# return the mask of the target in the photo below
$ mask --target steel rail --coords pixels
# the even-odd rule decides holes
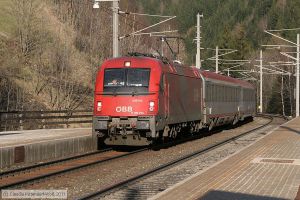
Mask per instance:
[[[213,144],[205,148],[182,157],[173,161],[172,161],[148,171],[115,184],[112,185],[100,190],[86,195],[78,198],[77,200],[83,200],[90,199],[94,197],[103,196],[107,194],[122,188],[126,186],[151,175],[154,175],[159,172],[167,169],[173,166],[175,166],[191,159],[195,157],[196,156],[206,153],[212,150],[222,146],[230,142],[238,139],[253,132],[263,128],[269,125],[273,121],[273,117],[270,115],[258,115],[261,117],[267,118],[271,120],[267,123],[265,124],[250,130],[236,136],[230,138],[217,143],[218,144]]]
[[[148,148],[145,148],[127,153],[125,153],[121,155],[115,156],[101,160],[94,161],[89,163],[83,164],[65,169],[59,170],[54,172],[42,174],[43,175],[36,176],[32,178],[25,179],[1,186],[0,185],[0,190],[2,189],[6,189],[12,187],[41,180],[49,177],[61,174],[66,173],[79,169],[86,167],[92,166],[97,164],[105,162],[124,157],[141,152],[150,149]],[[67,159],[62,159],[58,161],[52,161],[47,163],[47,165],[44,165],[44,163],[39,164],[18,169],[13,170],[6,172],[1,173],[1,175],[4,174],[8,174],[9,177],[9,173],[13,174],[15,172],[20,172],[24,171],[22,169],[30,170],[31,166],[33,170],[34,169],[43,166],[48,167],[46,166],[51,165],[48,163],[53,163],[53,164],[70,160],[75,160],[71,158],[65,158]],[[91,152],[90,155],[94,154],[98,154],[95,152]],[[105,153],[103,152],[105,151],[101,151],[97,153]],[[80,156],[84,158],[84,155]],[[110,150],[106,150],[105,152],[108,151]]]
[[[47,162],[40,163],[23,167],[18,168],[6,171],[0,172],[0,177],[9,175],[10,174],[19,172],[34,169],[39,167],[48,166],[54,164],[71,160],[73,160],[87,156],[103,153],[109,151],[113,149],[111,148],[107,148],[102,150],[96,151],[95,151],[83,154],[73,156],[60,159],[54,160]]]

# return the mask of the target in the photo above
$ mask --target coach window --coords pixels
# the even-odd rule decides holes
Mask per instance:
[[[219,99],[220,103],[223,99],[223,95],[222,86],[220,85],[218,87]]]
[[[223,100],[223,95],[224,97],[223,92],[223,86],[220,85],[219,88],[220,97],[219,100],[221,103]]]
[[[218,103],[220,101],[220,97],[219,86],[217,85],[215,85],[215,88],[216,100]]]
[[[227,88],[226,86],[223,86],[223,96],[224,100],[223,98],[224,102],[227,102],[227,97],[226,99],[227,94],[226,96]]]
[[[212,83],[211,87],[212,95],[211,101],[215,101],[216,100],[215,93],[215,87]]]
[[[213,100],[213,85],[210,84],[209,87],[209,101],[212,102]]]
[[[219,96],[219,91],[218,93],[219,88],[218,90],[218,85],[215,85],[215,94],[216,102],[218,102],[220,97]]]
[[[212,86],[209,84],[207,88],[207,92],[208,96],[207,99],[208,97],[208,101],[211,101],[212,97]]]
[[[210,85],[210,97],[209,95],[210,99],[210,101],[211,103],[214,99],[214,95],[213,97],[214,93],[213,94],[214,90],[214,89],[213,85]]]
[[[237,102],[237,88],[234,88],[234,101]]]
[[[207,84],[206,88],[205,92],[206,90],[205,98],[206,102],[209,102],[210,90],[210,88],[208,84]]]
[[[229,85],[228,88],[226,95],[227,93],[227,98],[228,102],[230,102],[230,98],[231,94],[230,96],[231,87]]]
[[[225,89],[224,94],[225,102],[228,102],[228,87],[226,86],[224,86]]]
[[[230,99],[231,94],[230,96],[231,88],[232,87],[228,86],[228,93],[227,91],[228,102],[232,101]]]
[[[251,100],[250,99],[250,95],[249,94],[250,92],[247,88],[247,101]]]
[[[230,98],[229,94],[230,88],[226,86],[226,91],[225,95],[226,99],[226,102],[229,102],[229,96]]]
[[[218,88],[218,86],[216,85],[214,85],[214,99],[217,103],[219,101]]]
[[[249,91],[247,88],[247,98],[246,96],[247,99],[245,100],[249,101],[249,96],[250,98]]]
[[[210,102],[212,98],[212,86],[209,84],[208,83],[207,90],[207,97],[206,97],[208,102]]]
[[[224,101],[227,102],[228,102],[228,90],[227,86],[224,86],[224,90],[225,88],[224,93],[224,99],[225,97]]]
[[[216,102],[219,102],[220,94],[218,91],[219,91],[219,89],[218,85],[215,85],[215,92],[214,90],[215,94]]]
[[[226,100],[225,95],[225,91],[226,87],[224,86],[222,86],[222,101],[225,102]]]
[[[209,99],[206,99],[210,102],[212,98],[212,86],[209,84],[208,83],[207,90],[207,98]]]
[[[216,102],[217,98],[216,93],[216,87],[213,83],[212,88],[212,95],[213,93],[212,97],[212,101],[215,102]]]
[[[223,102],[224,100],[224,90],[223,89],[224,87],[220,85],[219,87],[220,97],[220,101]]]
[[[223,101],[226,102],[227,101],[226,96],[227,87],[225,86],[221,87],[224,89],[222,90],[223,96]]]
[[[220,100],[220,96],[221,92],[220,94],[220,89],[219,85],[216,85],[216,90],[217,102],[221,101]]]
[[[233,102],[233,87],[230,87],[230,102]]]
[[[220,85],[219,87],[220,99],[219,99],[221,103],[223,100],[223,86]]]

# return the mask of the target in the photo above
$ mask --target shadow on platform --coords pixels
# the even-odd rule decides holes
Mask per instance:
[[[237,193],[225,191],[211,190],[206,193],[201,197],[196,200],[283,200],[283,198],[279,198],[266,196],[262,196],[249,194]]]
[[[291,127],[284,126],[280,126],[280,127],[288,130],[294,132],[298,134],[300,134],[300,131],[299,131],[295,129],[289,128]]]

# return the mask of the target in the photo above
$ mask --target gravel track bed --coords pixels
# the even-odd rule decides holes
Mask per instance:
[[[211,166],[215,163],[227,157],[252,143],[266,133],[271,128],[267,126],[267,127],[263,129],[249,135],[243,137],[232,142],[228,143],[223,146],[196,157],[179,165],[158,173],[154,175],[137,182],[116,192],[101,198],[101,199],[108,200],[115,199],[113,200],[124,199],[146,199],[151,197],[161,192],[179,182],[189,177],[206,169]]]
[[[233,136],[252,129],[265,123],[268,119],[257,117],[253,122],[246,124],[234,129],[225,130],[221,132],[196,140],[190,141],[157,151],[150,150],[115,160],[107,162],[83,169],[74,171],[61,176],[56,176],[32,185],[26,185],[21,188],[23,189],[68,189],[68,198],[71,199],[84,195],[108,186],[144,172],[183,156],[189,154],[206,147],[212,144],[217,143]],[[202,165],[197,168],[198,171],[216,162],[217,158],[221,159],[236,151],[232,150],[227,151],[221,151],[213,156],[206,156],[206,160],[201,160]],[[284,119],[274,119],[273,125],[284,123]],[[166,189],[164,187],[159,190]],[[253,142],[252,139],[248,142]]]

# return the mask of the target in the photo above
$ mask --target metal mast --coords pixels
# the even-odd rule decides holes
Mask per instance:
[[[219,49],[217,45],[216,48],[216,67],[215,72],[218,73],[219,71],[218,67],[219,65]]]
[[[262,50],[260,50],[260,101],[259,112],[262,113],[263,109],[262,94],[263,77],[262,64],[263,66]]]
[[[299,62],[300,56],[299,58],[300,50],[300,41],[299,34],[297,34],[297,50],[296,65],[296,117],[299,117]]]
[[[284,47],[296,47],[297,51],[295,52],[280,52],[281,54],[290,58],[296,61],[296,75],[295,73],[296,79],[296,92],[295,90],[296,96],[296,117],[299,117],[299,86],[299,63],[300,55],[299,57],[300,51],[300,43],[299,34],[297,34],[297,41],[296,43],[286,39],[282,37],[272,33],[271,32],[291,31],[293,31],[300,30],[300,28],[293,28],[291,29],[270,30],[265,30],[265,32],[273,36],[291,44],[293,45],[264,45],[262,46],[271,47],[279,47],[277,48]],[[289,55],[289,53],[296,53],[296,57]]]
[[[119,55],[119,0],[94,0],[94,3],[93,8],[95,9],[99,9],[100,7],[100,2],[112,2],[113,6],[112,5],[113,17],[113,57],[118,57]]]
[[[119,1],[114,1],[112,2],[113,6],[112,8],[113,12],[113,57],[119,57],[119,12]]]
[[[201,67],[201,55],[200,57],[201,53],[201,31],[200,18],[204,16],[202,14],[201,16],[198,12],[197,17],[197,34],[196,39],[197,47],[196,62],[196,66],[199,70]]]

